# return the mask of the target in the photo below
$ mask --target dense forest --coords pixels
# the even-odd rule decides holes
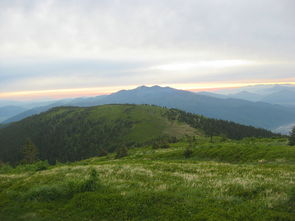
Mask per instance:
[[[98,156],[107,152],[113,152],[117,149],[123,147],[134,147],[152,143],[156,141],[169,139],[176,140],[186,136],[200,136],[204,135],[211,136],[219,135],[232,139],[240,139],[246,137],[269,137],[278,136],[269,131],[222,120],[210,119],[199,115],[188,113],[175,109],[171,109],[148,105],[120,105],[105,105],[93,107],[62,107],[54,108],[44,113],[30,117],[18,122],[10,124],[0,129],[0,160],[15,164],[19,162],[23,159],[23,149],[27,139],[30,139],[35,144],[39,151],[39,158],[43,160],[47,160],[51,163],[55,163],[55,161],[76,161],[94,156]]]
[[[231,139],[241,139],[245,137],[271,137],[278,136],[267,130],[253,127],[254,126],[247,126],[235,123],[231,121],[227,121],[209,118],[199,115],[194,114],[176,109],[169,109],[166,113],[168,119],[173,120],[178,120],[186,123],[195,128],[202,129],[207,136],[224,136]]]

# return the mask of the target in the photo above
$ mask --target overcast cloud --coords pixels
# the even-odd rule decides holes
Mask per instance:
[[[103,86],[119,86],[149,84],[192,83],[216,81],[275,80],[287,79],[295,81],[295,42],[295,0],[169,0],[21,0],[0,0],[0,93],[21,90],[33,90],[96,87]]]

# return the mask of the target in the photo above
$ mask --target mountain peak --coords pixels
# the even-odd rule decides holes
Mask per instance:
[[[165,88],[158,85],[155,85],[151,86],[141,85],[143,86],[139,86],[136,88],[134,89],[146,89],[159,88]]]
[[[178,90],[167,86],[166,87],[158,86],[160,85],[147,86],[143,85],[141,86],[140,86],[134,89],[133,90],[168,90],[166,89],[173,90]],[[130,90],[132,91],[132,89]]]

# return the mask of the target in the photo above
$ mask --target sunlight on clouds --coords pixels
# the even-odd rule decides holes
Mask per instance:
[[[104,95],[116,92],[122,89],[127,89],[127,90],[136,88],[139,85],[127,85],[123,86],[101,87],[77,88],[60,89],[50,90],[40,90],[8,92],[0,93],[0,99],[10,99],[23,100],[40,98],[44,97],[49,98],[71,98],[85,96],[93,96]],[[282,79],[282,81],[266,81],[268,80],[257,82],[253,81],[243,82],[203,82],[197,83],[175,84],[159,84],[159,86],[166,87],[166,86],[171,87],[182,90],[193,91],[208,91],[220,89],[233,88],[241,87],[245,86],[264,85],[271,85],[280,84],[284,85],[287,84],[291,85],[295,85],[295,78],[291,79]],[[153,86],[153,84],[147,84],[144,86]]]

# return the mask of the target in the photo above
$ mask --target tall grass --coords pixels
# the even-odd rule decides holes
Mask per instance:
[[[130,149],[128,156],[115,160],[115,153],[74,163],[54,166],[50,166],[45,170],[36,171],[36,166],[22,166],[5,170],[0,173],[0,220],[96,220],[260,220],[294,220],[295,214],[295,190],[294,186],[295,172],[294,158],[291,150],[286,147],[285,140],[255,139],[254,140],[230,141],[211,143],[204,140],[198,140],[194,145],[183,142],[172,144],[170,148],[164,149],[155,149],[148,147]],[[192,155],[187,159],[183,154],[188,147],[192,149]],[[257,163],[257,159],[263,159],[270,163]],[[286,161],[275,161],[283,157]],[[240,156],[237,161],[236,155]]]

